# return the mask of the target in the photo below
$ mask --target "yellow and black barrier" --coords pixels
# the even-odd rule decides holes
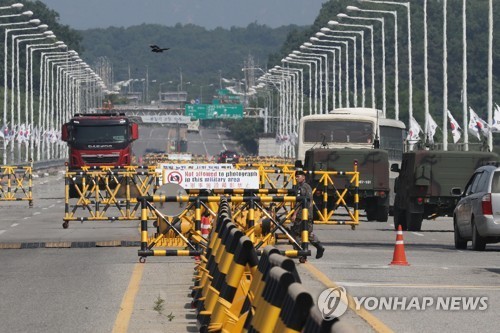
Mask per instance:
[[[68,170],[65,179],[65,213],[63,226],[68,227],[69,221],[111,220],[140,220],[138,196],[152,196],[159,187],[160,177],[155,166],[129,166],[120,168],[110,167],[88,167],[77,170]],[[314,189],[314,219],[316,224],[349,225],[353,228],[359,224],[359,174],[355,166],[354,171],[323,171],[307,172],[313,176],[319,177],[320,181]],[[253,195],[257,196],[268,195],[284,196],[289,195],[295,182],[293,166],[285,164],[239,164],[235,166],[258,169],[260,177],[259,191],[234,189],[226,190],[203,190],[199,189],[187,190],[190,196],[227,194],[233,196]],[[248,237],[262,245],[273,244],[273,232],[267,232],[267,227],[277,224],[276,214],[281,215],[281,220],[289,219],[292,203],[288,202],[276,203],[254,203],[253,214],[249,203],[232,201],[234,220],[242,229],[251,229],[252,225],[246,225],[263,217],[273,222],[262,225],[266,230],[259,230],[261,225],[255,225]],[[200,217],[191,204],[179,218],[180,224],[179,228],[191,228],[200,223]],[[157,244],[182,246],[182,240],[162,236],[162,232],[158,232]],[[336,189],[337,177],[349,177],[351,186],[344,189]],[[202,206],[204,211],[208,209],[213,217],[219,203],[215,201]],[[280,184],[269,180],[272,173],[282,176]],[[147,219],[154,220],[158,218],[153,212]],[[345,208],[345,212],[338,209]]]
[[[352,332],[352,328],[336,318],[330,322],[317,316],[318,311],[314,304],[313,297],[303,286],[293,260],[282,255],[281,251],[269,245],[262,252],[260,258],[257,262],[257,252],[250,241],[231,221],[230,210],[224,207],[218,214],[217,224],[211,235],[208,246],[202,254],[195,278],[195,284],[192,291],[193,301],[192,305],[196,310],[200,331],[209,332]]]
[[[241,224],[235,223],[249,238],[255,245],[257,249],[268,244],[275,231],[280,230],[296,249],[283,252],[288,256],[295,257],[305,257],[310,255],[309,247],[309,236],[307,226],[308,208],[302,210],[302,231],[300,243],[290,233],[284,225],[286,217],[279,222],[268,213],[263,215],[268,217],[268,222],[274,225],[273,230],[263,237],[256,237],[255,209],[263,209],[262,203],[294,203],[298,201],[302,201],[302,206],[307,207],[307,197],[286,195],[280,196],[223,196],[174,196],[156,195],[137,198],[141,204],[141,248],[138,252],[142,262],[148,256],[173,256],[177,255],[196,256],[201,248],[206,248],[207,242],[201,235],[201,227],[200,223],[201,207],[206,207],[210,203],[218,203],[220,208],[221,202],[234,203],[245,203],[248,207],[248,211],[245,228],[241,228]],[[167,202],[184,202],[195,208],[195,223],[191,222],[191,226],[184,231],[166,218],[150,203],[165,203]],[[170,236],[166,233],[170,233],[182,240],[178,245],[190,248],[188,251],[180,250],[167,251],[153,249],[156,245],[161,244],[160,238]],[[148,233],[148,217],[152,212],[161,219],[157,225],[157,230],[163,221],[169,226],[151,240]],[[287,213],[288,217],[294,211]],[[234,214],[231,219],[234,223]]]
[[[359,173],[357,169],[357,163],[354,163],[353,171],[305,171],[311,177],[319,178],[317,185],[312,188],[314,200],[314,224],[343,225],[349,225],[354,229],[359,223]],[[336,182],[336,180],[347,178],[348,187],[338,189]],[[347,218],[342,220],[338,218],[331,220],[336,216],[346,216]],[[345,210],[344,214],[338,214],[339,207]]]
[[[29,166],[10,166],[6,165],[0,166],[1,169],[0,174],[0,201],[28,201],[29,207],[33,207],[33,192],[32,194],[33,186],[32,174],[33,166],[31,162]]]
[[[235,169],[250,169],[259,171],[259,184],[260,188],[269,188],[273,189],[284,188],[291,188],[295,183],[295,168],[293,164],[263,163],[239,163],[235,164]]]
[[[127,166],[125,167],[86,167],[76,170],[67,170],[65,177],[65,213],[63,227],[67,228],[70,221],[111,220],[140,220],[138,212],[140,205],[137,201],[137,196],[152,195],[159,186],[159,178],[153,167],[143,166]],[[147,219],[156,219],[155,215],[150,215]]]

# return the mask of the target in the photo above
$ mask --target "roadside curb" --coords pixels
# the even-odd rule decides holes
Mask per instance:
[[[80,241],[76,242],[61,241],[51,242],[28,242],[6,243],[0,243],[0,249],[28,249],[51,248],[82,248],[105,247],[140,247],[140,241],[118,241],[100,241],[96,242],[94,241],[84,242]]]

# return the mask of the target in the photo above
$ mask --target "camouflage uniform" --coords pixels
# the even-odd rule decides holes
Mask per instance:
[[[307,229],[309,233],[309,242],[318,249],[319,243],[318,239],[313,232],[313,199],[312,190],[311,186],[304,181],[304,182],[297,184],[297,196],[305,196],[309,198],[308,203],[309,203],[308,212],[308,216]],[[301,238],[302,209],[302,203],[298,203],[296,207],[296,211],[297,213],[295,219],[292,224],[291,229],[296,239],[300,240]]]

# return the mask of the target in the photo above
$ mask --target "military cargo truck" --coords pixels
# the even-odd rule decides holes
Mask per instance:
[[[391,164],[391,171],[400,173],[395,182],[394,223],[396,230],[400,224],[403,230],[420,231],[423,219],[430,219],[440,216],[452,216],[458,198],[451,195],[451,189],[455,187],[464,188],[467,181],[476,168],[489,162],[498,160],[498,154],[489,152],[465,151],[419,150],[404,153],[401,166],[395,164]]]
[[[356,160],[358,164],[358,170],[360,174],[359,187],[359,209],[365,209],[368,221],[375,220],[383,222],[388,220],[389,204],[389,160],[387,151],[380,149],[372,149],[324,148],[308,149],[305,154],[304,169],[308,171],[353,171],[354,161]],[[322,192],[326,190],[328,195],[328,210],[336,209],[334,206],[336,199],[334,195],[335,191],[334,187],[330,184],[327,189],[318,183],[322,175],[314,174],[309,183],[313,188],[317,188],[314,198],[316,205],[319,209],[323,209],[323,203]],[[339,190],[347,188],[353,188],[354,184],[349,183],[350,176],[344,176],[334,179],[335,188]],[[346,197],[348,205],[352,205],[354,199],[351,191],[349,195]]]

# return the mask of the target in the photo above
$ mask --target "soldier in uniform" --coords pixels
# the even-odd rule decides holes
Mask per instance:
[[[308,216],[307,227],[308,228],[310,244],[314,246],[317,250],[316,255],[316,260],[322,257],[325,250],[321,244],[317,237],[313,232],[313,202],[312,187],[304,180],[306,179],[304,171],[298,170],[300,171],[296,171],[295,175],[297,182],[297,196],[305,196],[309,198]],[[301,236],[302,208],[302,203],[297,203],[295,210],[292,216],[292,225],[291,229],[296,239],[300,240]]]

